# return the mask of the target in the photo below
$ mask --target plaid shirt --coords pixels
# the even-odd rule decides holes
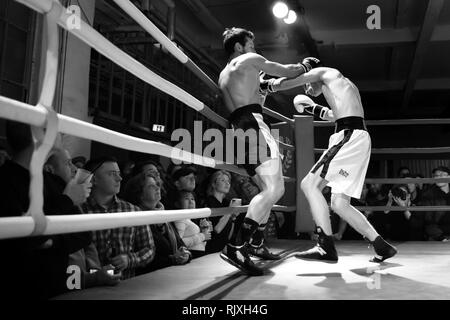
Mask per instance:
[[[155,246],[152,234],[149,225],[124,227],[113,229],[101,230],[93,231],[93,241],[96,245],[100,261],[104,265],[109,264],[112,257],[122,254],[126,254],[129,259],[129,264],[128,268],[122,271],[122,279],[126,279],[135,276],[135,268],[144,266],[150,263],[153,259],[155,255]],[[128,202],[122,200],[114,196],[113,200],[109,205],[107,209],[97,203],[94,198],[91,197],[81,206],[84,213],[107,213],[124,212],[141,211],[140,208]]]

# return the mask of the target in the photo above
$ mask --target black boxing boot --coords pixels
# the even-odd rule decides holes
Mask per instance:
[[[373,245],[374,250],[377,255],[373,257],[368,261],[372,262],[376,262],[377,263],[382,262],[387,259],[392,257],[397,253],[397,249],[384,240],[381,236],[377,236],[375,240],[373,242],[369,242]]]
[[[313,248],[303,252],[297,253],[294,256],[299,259],[310,260],[316,260],[328,263],[335,263],[338,261],[338,257],[336,249],[334,244],[334,240],[333,236],[326,235],[320,227],[316,227],[316,232],[319,236],[317,245]]]
[[[227,244],[223,250],[220,255],[221,258],[250,276],[260,276],[264,274],[263,269],[257,267],[254,263],[250,258],[248,252],[248,248],[249,244],[245,242],[245,244],[238,247],[230,244]]]
[[[281,256],[278,254],[271,253],[267,247],[264,243],[264,239],[259,245],[250,244],[249,247],[249,254],[256,257],[260,258],[264,260],[280,260]]]
[[[231,237],[230,241],[222,251],[220,257],[227,262],[236,267],[247,274],[253,276],[259,276],[264,274],[263,269],[256,266],[249,256],[248,249],[250,240],[253,234],[258,228],[258,223],[251,219],[246,217],[241,225],[237,228],[237,232],[234,232]]]
[[[271,253],[267,247],[264,242],[264,232],[266,225],[267,224],[261,224],[258,228],[253,234],[250,241],[249,252],[250,255],[256,257],[260,258],[264,260],[280,260],[281,256],[277,254]]]

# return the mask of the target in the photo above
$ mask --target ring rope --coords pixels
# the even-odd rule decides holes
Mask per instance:
[[[434,148],[375,148],[371,150],[372,154],[439,154],[450,153],[450,147],[436,147]],[[318,148],[314,148],[314,153],[323,153],[326,149]]]
[[[365,183],[370,183],[389,184],[399,184],[420,183],[450,183],[450,177],[448,178],[367,178],[365,179]]]
[[[268,115],[274,118],[283,122],[285,122],[293,126],[295,125],[295,121],[281,114],[276,112],[269,108],[265,107],[263,107],[263,112]]]
[[[446,205],[448,206],[355,206],[358,210],[369,211],[450,211],[450,206]]]
[[[239,206],[237,207],[215,208],[187,209],[179,210],[164,210],[162,215],[160,210],[152,211],[109,213],[108,215],[98,214],[62,215],[58,215],[46,216],[47,220],[47,228],[39,235],[48,235],[109,229],[127,226],[133,226],[163,223],[185,219],[190,219],[220,216],[233,213],[239,213],[247,211],[248,206]],[[0,239],[31,236],[35,223],[31,217],[7,217],[0,219]],[[295,211],[295,207],[283,206],[275,205],[271,210],[288,212]]]
[[[167,37],[164,33],[159,30],[157,26],[150,21],[134,4],[127,0],[114,0],[114,2],[126,12],[131,17],[145,30],[163,46],[169,52],[179,61],[194,72],[197,76],[213,90],[218,91],[218,87],[216,83],[199,68],[187,55],[178,48],[176,44]]]
[[[403,125],[427,125],[446,124],[450,124],[450,119],[406,119],[402,120],[365,120],[365,124],[368,126],[382,126]],[[332,127],[335,125],[334,122],[326,121],[313,121],[315,127]]]
[[[34,227],[31,235],[36,235],[41,234],[45,231],[47,224],[47,220],[43,210],[44,203],[43,194],[43,173],[42,169],[49,153],[53,147],[58,133],[58,120],[56,112],[52,108],[52,103],[56,89],[58,58],[58,28],[55,22],[59,14],[58,9],[53,6],[49,12],[45,14],[44,18],[47,37],[47,44],[44,79],[38,103],[36,109],[42,110],[46,115],[46,128],[45,133],[41,127],[32,126],[31,131],[34,144],[34,149],[31,157],[29,170],[30,172],[30,178],[29,197],[30,201],[26,216],[31,216],[34,223]]]

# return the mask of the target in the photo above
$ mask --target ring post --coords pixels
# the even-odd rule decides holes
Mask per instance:
[[[308,174],[314,163],[314,128],[313,117],[309,116],[294,116],[295,126],[295,139],[297,178],[296,188],[297,194],[296,201],[297,211],[296,213],[295,232],[309,232],[314,231],[315,224],[313,220],[307,200],[304,194],[301,190],[300,185],[303,178]]]

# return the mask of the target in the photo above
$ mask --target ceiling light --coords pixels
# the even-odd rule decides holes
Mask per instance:
[[[272,9],[273,13],[275,16],[276,17],[282,19],[280,18],[285,18],[288,14],[289,13],[289,9],[286,3],[280,1],[276,3],[275,4]]]
[[[291,10],[289,10],[288,16],[284,19],[282,20],[287,24],[292,24],[296,21],[297,17],[297,15],[295,11]]]

